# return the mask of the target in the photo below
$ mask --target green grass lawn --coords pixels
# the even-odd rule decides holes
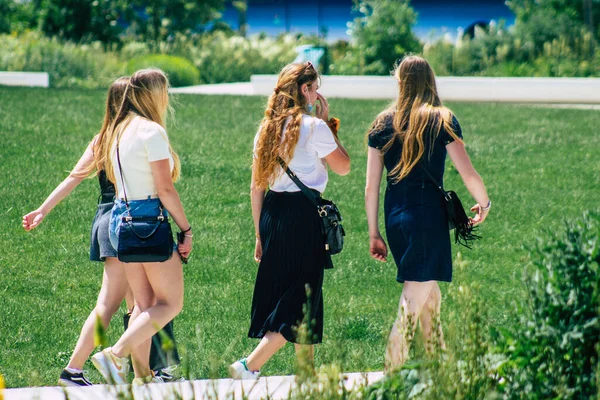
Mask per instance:
[[[101,282],[102,265],[88,261],[89,233],[98,195],[97,180],[89,179],[51,213],[40,227],[27,234],[21,227],[21,216],[37,207],[67,174],[101,124],[105,92],[89,91],[0,88],[0,369],[9,387],[54,385],[73,348],[85,318],[94,305]],[[583,210],[597,208],[600,202],[600,136],[597,131],[600,114],[596,111],[542,108],[520,105],[480,104],[451,104],[461,123],[471,159],[485,181],[494,206],[481,232],[483,237],[471,251],[454,246],[464,262],[455,270],[454,283],[441,285],[444,293],[460,284],[480,283],[482,296],[490,310],[488,324],[495,327],[510,322],[513,305],[525,299],[525,292],[520,276],[529,259],[523,244],[532,244],[544,229],[557,229],[564,218],[579,217]],[[227,364],[248,353],[257,342],[246,337],[256,265],[252,258],[254,241],[249,196],[252,139],[262,115],[265,98],[181,95],[175,101],[176,119],[169,121],[169,135],[182,160],[183,178],[177,186],[195,233],[195,248],[190,262],[185,268],[185,306],[175,323],[176,337],[193,378],[225,377]],[[365,130],[386,102],[331,99],[331,113],[343,120],[340,134],[352,157],[353,170],[347,177],[332,176],[325,196],[334,199],[343,213],[347,235],[345,251],[335,258],[335,269],[325,273],[325,342],[317,348],[317,364],[340,361],[346,371],[382,370],[385,342],[396,313],[401,286],[395,282],[396,267],[392,260],[382,264],[370,259],[363,197],[366,157]],[[288,346],[264,367],[264,375],[294,373],[293,346]],[[467,208],[473,203],[452,166],[447,164],[446,186],[456,190]],[[461,312],[451,299],[443,304],[442,319],[448,325],[451,312]],[[122,318],[118,313],[108,334],[112,343],[122,331]],[[88,363],[93,382],[101,379]],[[448,335],[449,345],[460,346]]]

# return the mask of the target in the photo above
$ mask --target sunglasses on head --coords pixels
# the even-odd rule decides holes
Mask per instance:
[[[305,67],[303,71],[303,73],[307,71],[312,68],[314,70],[316,70],[313,64],[309,61],[308,61],[306,66]]]

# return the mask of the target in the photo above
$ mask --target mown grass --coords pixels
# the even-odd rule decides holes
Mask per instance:
[[[73,348],[84,320],[95,303],[102,276],[101,264],[88,261],[89,232],[98,193],[96,180],[86,181],[35,230],[27,234],[21,227],[21,216],[39,206],[77,160],[102,121],[104,91],[55,90],[0,88],[0,371],[9,387],[54,385]],[[257,342],[246,338],[253,285],[257,267],[252,258],[254,240],[249,201],[249,184],[252,140],[265,102],[264,98],[179,95],[175,101],[176,119],[170,121],[169,135],[183,162],[183,179],[177,185],[189,218],[195,227],[195,249],[189,264],[185,268],[185,306],[175,323],[176,338],[192,378],[226,377],[226,365],[250,351]],[[494,203],[488,220],[481,230],[483,237],[471,251],[455,247],[466,267],[455,270],[454,284],[480,282],[492,327],[511,321],[511,304],[525,300],[521,272],[529,257],[522,245],[529,243],[544,229],[558,229],[564,217],[579,216],[584,209],[596,208],[600,201],[600,136],[597,131],[599,113],[592,111],[543,108],[519,105],[479,104],[451,104],[459,118],[473,162],[484,179]],[[342,119],[341,136],[352,157],[353,171],[348,177],[332,176],[325,196],[334,199],[342,210],[347,234],[345,252],[335,257],[335,269],[325,273],[325,342],[317,348],[317,364],[339,362],[346,371],[381,370],[388,331],[395,317],[401,286],[395,282],[395,263],[378,263],[370,259],[363,196],[366,156],[365,129],[387,102],[331,99],[332,114]],[[291,374],[296,369],[292,346],[288,346],[263,368],[263,374]],[[456,190],[467,207],[472,203],[455,170],[447,164],[446,186]],[[122,331],[121,314],[117,314],[108,333],[112,343]],[[462,310],[451,299],[443,304],[442,320]],[[90,363],[92,381],[101,382]]]

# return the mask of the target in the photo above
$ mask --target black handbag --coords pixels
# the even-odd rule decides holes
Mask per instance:
[[[471,244],[469,243],[482,237],[474,233],[476,228],[472,223],[470,219],[467,215],[457,194],[453,190],[445,191],[442,186],[438,184],[436,180],[430,172],[421,164],[419,164],[429,178],[440,192],[442,195],[442,200],[448,219],[449,230],[454,230],[455,238],[455,243],[459,244],[471,249]]]
[[[318,195],[305,185],[300,180],[287,166],[280,157],[279,162],[289,177],[316,208],[316,210],[321,220],[322,231],[326,253],[329,256],[340,253],[343,249],[345,232],[341,223],[342,219],[341,214],[339,210],[333,201],[324,199]],[[328,257],[326,268],[333,268],[330,257]]]
[[[163,262],[169,260],[173,255],[174,244],[172,232],[168,217],[164,215],[162,204],[160,207],[160,212],[158,216],[154,217],[144,216],[137,217],[131,215],[125,187],[119,152],[119,140],[117,140],[117,158],[121,180],[122,182],[127,215],[124,215],[121,219],[119,227],[117,256],[119,260],[125,263],[142,262]]]

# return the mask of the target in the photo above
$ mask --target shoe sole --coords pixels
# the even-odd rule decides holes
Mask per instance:
[[[97,357],[92,356],[91,361],[94,366],[100,373],[109,384],[115,384],[117,385],[122,384],[126,384],[125,379],[118,375],[116,377],[111,374],[111,372],[106,370],[106,366],[96,358]]]
[[[241,373],[238,372],[236,368],[231,365],[227,368],[231,378],[234,380],[254,381],[259,379],[259,376],[255,376],[251,378],[244,378]]]
[[[234,365],[230,365],[229,367],[228,365],[228,371],[231,378],[235,380],[241,380],[241,376],[238,372],[233,366]]]
[[[80,385],[76,383],[69,380],[63,379],[59,379],[58,381],[58,385],[62,387],[88,387],[92,385]]]

